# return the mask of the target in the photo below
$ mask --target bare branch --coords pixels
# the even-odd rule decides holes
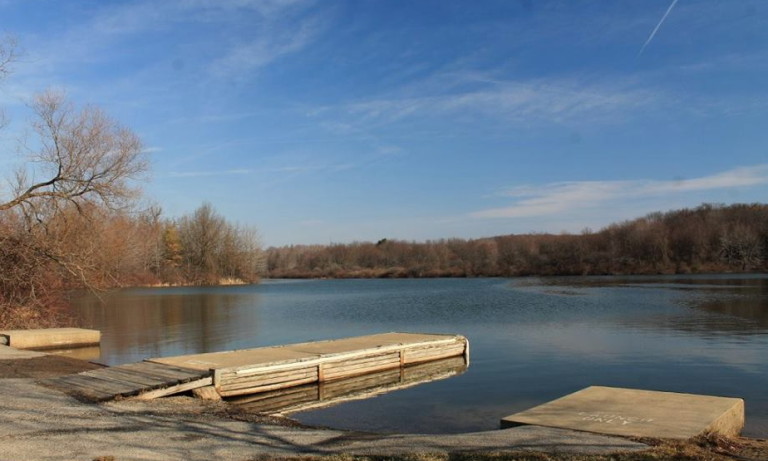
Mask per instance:
[[[60,93],[49,91],[38,95],[32,106],[37,118],[33,125],[39,146],[31,155],[33,174],[17,174],[13,196],[0,203],[0,211],[5,211],[23,205],[36,212],[46,207],[57,208],[69,203],[79,208],[84,203],[98,203],[112,209],[119,208],[139,192],[131,185],[131,181],[139,178],[147,169],[147,163],[143,155],[140,140],[133,132],[123,127],[97,108],[89,107],[78,110]],[[33,180],[40,176],[42,180]]]
[[[0,39],[0,80],[10,73],[10,65],[17,57],[17,42],[15,38],[11,36],[7,36]]]

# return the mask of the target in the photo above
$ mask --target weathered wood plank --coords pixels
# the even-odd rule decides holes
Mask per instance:
[[[330,370],[363,367],[370,363],[393,362],[400,363],[400,351],[395,351],[381,354],[373,354],[341,360],[337,359],[325,361],[323,364],[325,370]]]
[[[343,362],[336,361],[323,364],[325,371],[342,371],[350,369],[364,368],[368,366],[377,366],[386,363],[394,363],[399,366],[400,362],[400,354],[396,352],[390,354],[373,357],[369,357],[353,360],[341,361]]]
[[[291,374],[285,374],[278,376],[271,376],[268,372],[257,376],[241,377],[232,377],[228,379],[221,380],[227,386],[232,389],[240,387],[251,386],[249,385],[260,386],[282,383],[287,383],[299,380],[303,380],[309,378],[317,380],[318,377],[316,368],[312,367],[311,369],[299,370]]]
[[[92,392],[96,394],[102,394],[111,398],[113,398],[127,390],[125,389],[118,389],[114,386],[100,380],[76,375],[70,375],[62,377],[56,379],[54,386],[65,391],[73,390],[81,393]]]
[[[217,392],[215,388],[211,383],[211,385],[199,387],[192,390],[194,396],[203,400],[216,401],[221,401],[222,399],[218,392]],[[213,379],[211,377],[211,382]]]
[[[251,388],[232,390],[227,389],[226,386],[222,386],[217,389],[223,397],[228,397],[241,395],[245,395],[250,393],[270,391],[287,387],[283,384],[275,384],[277,385],[259,386]],[[316,379],[310,378],[302,380],[298,380],[291,383],[291,386],[297,386],[316,382]]]
[[[118,397],[127,397],[145,393],[149,397],[166,395],[187,390],[204,385],[209,385],[213,382],[210,373],[176,368],[163,365],[138,363],[109,368],[104,368],[46,380],[46,384],[74,395],[97,401],[109,400]],[[195,384],[189,383],[197,380]]]
[[[316,367],[316,365],[306,365],[302,364],[291,368],[283,368],[278,370],[274,370],[270,368],[264,368],[257,370],[250,370],[246,372],[229,371],[225,370],[222,373],[222,377],[226,379],[245,378],[255,378],[267,374],[274,377],[289,375]]]
[[[452,345],[441,348],[413,349],[405,350],[403,360],[405,364],[408,364],[441,359],[456,356],[464,355],[466,349],[464,344],[460,344],[458,345]]]
[[[250,389],[271,387],[277,389],[291,387],[298,385],[293,383],[301,382],[305,383],[310,382],[316,382],[317,378],[313,376],[308,376],[301,378],[297,377],[288,381],[284,381],[268,383],[257,383],[246,381],[245,382],[239,381],[231,381],[219,386],[219,389],[225,389],[229,392],[240,391],[240,390],[247,391]]]
[[[43,384],[71,395],[88,400],[97,402],[107,400],[114,398],[114,395],[110,393],[97,390],[91,387],[83,387],[79,384],[69,382],[62,379],[58,378],[43,382]]]
[[[194,389],[212,385],[213,380],[212,377],[206,377],[201,379],[191,381],[171,386],[148,391],[140,393],[136,398],[142,400],[148,400],[188,391]]]
[[[128,375],[112,368],[104,368],[106,369],[96,370],[80,373],[80,376],[92,377],[103,380],[119,382],[132,385],[132,386],[140,388],[149,388],[163,385],[166,382],[150,378],[145,375]]]
[[[155,385],[155,383],[163,384],[168,382],[172,379],[137,369],[127,369],[120,366],[109,368],[109,370],[117,376],[124,376],[127,380],[145,384],[150,386]],[[178,378],[173,379],[178,381]]]
[[[154,363],[145,361],[131,364],[122,365],[119,367],[129,370],[136,370],[161,377],[173,379],[195,379],[210,372],[205,372],[197,370],[180,368],[167,365]]]

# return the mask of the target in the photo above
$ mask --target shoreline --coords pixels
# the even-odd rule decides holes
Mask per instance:
[[[4,440],[4,455],[14,459],[70,459],[77,456],[86,459],[169,459],[208,460],[214,457],[221,459],[320,459],[329,456],[333,459],[401,459],[444,460],[459,453],[471,453],[471,459],[609,460],[662,459],[671,452],[684,455],[683,459],[764,459],[768,452],[768,441],[756,439],[701,440],[688,443],[651,440],[640,441],[531,426],[478,433],[443,435],[383,435],[303,426],[288,418],[267,417],[243,413],[225,402],[210,402],[184,396],[145,401],[128,399],[100,404],[86,403],[40,385],[36,380],[100,367],[88,362],[36,352],[14,350],[4,345],[0,350],[0,408],[6,416],[0,424],[0,435]]]

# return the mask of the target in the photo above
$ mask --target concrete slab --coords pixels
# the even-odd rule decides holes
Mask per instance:
[[[0,331],[0,337],[3,343],[7,345],[18,349],[43,348],[59,348],[75,346],[84,346],[100,344],[101,335],[100,331],[87,329],[75,328],[52,328],[50,329],[16,330],[10,330]]]
[[[704,433],[714,433],[729,436],[738,435],[744,426],[744,403],[743,399],[654,391],[593,386],[519,413],[504,417],[501,421],[501,427],[512,427],[522,425],[534,425],[570,429],[612,435],[676,439],[688,439]]]

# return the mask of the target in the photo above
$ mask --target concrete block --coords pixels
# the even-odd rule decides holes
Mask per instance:
[[[88,346],[100,344],[101,331],[76,328],[54,328],[52,329],[18,330],[12,330],[0,331],[0,337],[4,338],[4,342],[9,346],[20,349],[26,349],[33,348],[37,349],[54,348],[63,348],[77,346]]]
[[[712,433],[728,436],[739,435],[744,425],[744,403],[743,399],[654,391],[592,386],[548,403],[505,417],[501,421],[501,427],[512,427],[522,425],[534,425],[570,429],[612,435],[674,439],[688,439],[704,433]]]

